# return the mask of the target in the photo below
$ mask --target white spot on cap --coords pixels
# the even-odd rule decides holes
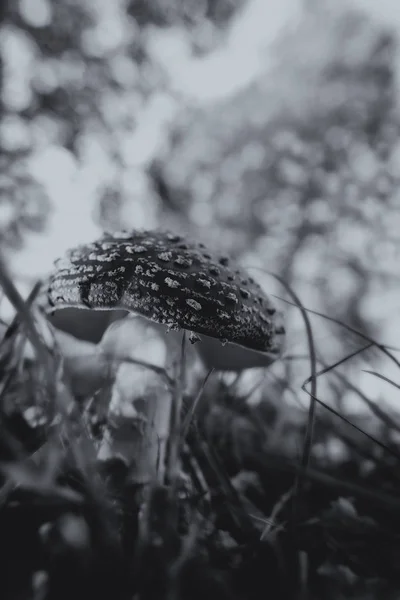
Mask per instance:
[[[170,252],[162,252],[158,254],[158,258],[163,261],[165,262],[169,262],[172,258],[172,253]]]
[[[198,282],[204,287],[210,289],[211,287],[211,282],[205,279],[199,279]]]
[[[232,292],[229,292],[226,296],[227,300],[234,302],[235,304],[238,303],[238,299],[236,295]]]
[[[176,288],[180,287],[180,283],[176,280],[169,277],[166,277],[165,280],[166,285],[171,288]]]
[[[189,340],[191,344],[194,344],[200,341],[201,341],[201,339],[196,333],[192,332],[190,332],[189,336]]]
[[[142,253],[146,252],[146,246],[136,244],[131,246],[126,246],[126,252],[130,254],[135,254]]]
[[[115,269],[108,272],[109,275],[111,276],[118,275],[120,273],[124,273],[126,269],[125,270],[125,266],[120,266]]]
[[[188,267],[190,267],[192,264],[192,260],[188,258],[186,258],[182,256],[178,256],[175,260],[174,263],[179,266]]]
[[[218,310],[218,315],[221,319],[228,320],[230,319],[230,315],[226,312],[224,311]]]
[[[200,303],[193,299],[187,299],[186,302],[190,307],[197,311],[203,310],[202,309],[202,307]]]

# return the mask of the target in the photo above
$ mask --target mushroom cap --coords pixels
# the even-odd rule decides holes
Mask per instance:
[[[123,318],[130,314],[125,310],[97,310],[89,311],[74,307],[61,308],[52,313],[47,315],[48,320],[56,329],[64,332],[80,340],[98,344],[101,340],[108,327],[115,321]]]
[[[65,257],[56,261],[54,272],[50,275],[47,296],[52,310],[71,307],[99,310],[125,310],[136,313],[174,330],[185,329],[217,339],[224,343],[233,343],[257,352],[267,353],[271,360],[278,357],[281,351],[285,333],[282,323],[282,315],[257,283],[242,270],[231,264],[228,258],[211,252],[201,243],[190,242],[181,235],[159,231],[131,231],[105,234],[95,242],[79,246],[69,251]]]

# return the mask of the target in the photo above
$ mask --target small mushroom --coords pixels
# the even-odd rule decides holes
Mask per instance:
[[[207,366],[223,370],[237,370],[268,365],[278,358],[281,352],[285,335],[281,314],[258,284],[226,257],[205,250],[204,245],[189,241],[180,235],[157,231],[131,231],[105,234],[98,240],[70,250],[64,258],[57,261],[50,277],[47,295],[55,326],[70,333],[68,319],[57,318],[57,313],[76,308],[100,311],[97,327],[91,330],[82,315],[79,327],[83,339],[98,342],[110,321],[133,312],[171,330],[185,329],[192,333],[191,341],[196,342],[195,347]],[[113,311],[111,319],[106,311]]]

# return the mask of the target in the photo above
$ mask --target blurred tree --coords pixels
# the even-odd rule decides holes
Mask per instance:
[[[161,28],[181,28],[191,42],[193,52],[207,53],[222,42],[227,26],[245,0],[219,0],[192,2],[148,0],[117,0],[108,3],[97,0],[19,0],[5,0],[1,3],[0,22],[0,64],[4,67],[0,99],[0,156],[7,167],[8,189],[14,189],[8,200],[14,202],[16,187],[23,200],[13,209],[15,215],[22,215],[31,199],[37,205],[36,185],[29,175],[29,158],[37,151],[51,145],[64,147],[83,161],[96,148],[105,154],[115,173],[114,191],[108,182],[98,182],[106,185],[101,202],[106,214],[96,213],[100,222],[107,222],[107,203],[104,198],[116,198],[121,192],[119,185],[122,175],[129,167],[129,150],[125,150],[127,134],[133,135],[139,112],[152,95],[168,89],[165,73],[153,58],[149,49],[149,34]],[[23,190],[14,176],[15,167],[24,181]]]
[[[20,168],[13,155],[13,160],[7,160],[8,157],[4,156],[0,158],[0,246],[16,250],[21,248],[27,232],[40,232],[45,225],[46,218],[50,208],[50,201],[43,187],[28,174],[23,167]],[[23,161],[21,157],[20,161],[23,166]]]
[[[245,0],[185,0],[153,0],[149,2],[145,0],[130,0],[127,5],[129,14],[133,17],[140,27],[146,27],[153,25],[163,28],[180,26],[189,33],[192,51],[198,56],[202,55],[217,47],[221,42],[221,35],[239,8],[245,4]]]
[[[177,0],[117,0],[108,3],[97,0],[24,0],[1,3],[0,61],[3,66],[3,83],[0,98],[0,146],[2,183],[1,198],[7,232],[0,238],[15,245],[25,229],[42,227],[47,206],[44,197],[29,173],[29,157],[49,145],[62,146],[83,162],[106,163],[110,172],[99,172],[97,222],[116,229],[124,222],[127,206],[151,205],[165,227],[183,228],[218,242],[234,255],[259,257],[258,265],[278,272],[299,290],[304,301],[371,333],[379,318],[369,299],[397,284],[397,266],[400,244],[395,214],[399,206],[398,177],[400,156],[397,75],[398,50],[395,34],[357,12],[337,7],[328,9],[325,2],[314,3],[294,29],[284,31],[274,47],[273,66],[259,76],[252,84],[227,100],[203,109],[187,107],[188,100],[172,92],[167,74],[156,59],[151,41],[155,35],[168,31],[184,36],[194,54],[210,53],[223,42],[231,24],[244,5],[244,0],[207,0],[184,2]],[[145,108],[159,98],[168,98],[180,109],[165,141],[135,193],[132,173],[135,162],[131,143]],[[331,332],[327,330],[331,349],[339,349]],[[20,221],[19,226],[8,227],[11,219]]]
[[[398,192],[399,122],[396,70],[398,52],[395,35],[358,12],[327,9],[322,6],[305,14],[300,25],[282,35],[275,46],[275,66],[241,93],[207,111],[197,110],[186,113],[174,127],[164,154],[158,156],[149,169],[150,176],[167,212],[185,213],[188,220],[207,227],[229,251],[240,255],[252,249],[263,261],[265,268],[275,271],[304,292],[304,299],[365,332],[374,333],[373,322],[364,310],[371,290],[384,278],[386,286],[398,282],[396,272],[387,268],[389,255],[392,267],[400,254],[399,234],[392,222],[400,200]],[[378,263],[371,256],[386,251],[387,259]],[[221,229],[227,234],[221,239]]]

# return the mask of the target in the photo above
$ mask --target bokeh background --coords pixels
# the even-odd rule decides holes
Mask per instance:
[[[0,124],[0,245],[16,283],[24,295],[51,270],[53,261],[69,247],[95,238],[102,229],[162,227],[184,232],[234,255],[267,290],[284,297],[284,290],[263,269],[277,273],[292,286],[306,307],[321,311],[386,344],[396,345],[399,333],[400,171],[399,41],[400,11],[396,0],[142,0],[3,0],[0,6],[0,61],[2,78]],[[397,407],[398,389],[362,370],[371,368],[400,382],[400,374],[373,349],[341,366],[341,372],[375,401]],[[311,317],[319,357],[328,364],[365,345],[361,338],[318,317]],[[279,365],[295,390],[310,373],[304,357],[306,338],[298,310],[282,304],[288,319],[287,355],[295,358]],[[332,374],[322,381],[325,402],[348,402],[354,411],[362,408],[346,382]],[[4,316],[12,313],[4,298],[0,307]],[[305,405],[308,397],[296,392],[296,400]]]

